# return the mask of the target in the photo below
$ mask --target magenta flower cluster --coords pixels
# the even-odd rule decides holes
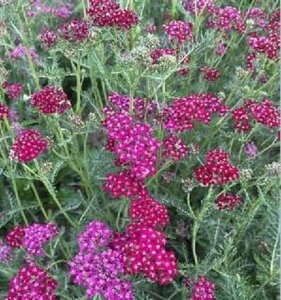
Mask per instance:
[[[93,221],[88,224],[84,232],[79,237],[79,252],[70,263],[70,274],[73,282],[76,284],[86,288],[86,296],[90,299],[97,295],[103,296],[108,300],[120,300],[124,299],[129,300],[133,300],[132,285],[130,281],[120,278],[125,271],[121,253],[120,251],[109,248],[109,244],[113,236],[113,231],[104,223],[96,221]]]
[[[56,289],[58,284],[56,280],[51,277],[45,270],[37,265],[33,262],[30,262],[20,269],[18,273],[15,277],[11,279],[9,286],[9,290],[7,296],[4,300],[32,300],[36,299],[45,300],[56,300],[57,298],[55,294]]]
[[[57,225],[53,223],[35,223],[26,227],[18,226],[8,233],[6,237],[7,243],[12,247],[18,248],[22,247],[28,254],[36,256],[45,256],[44,246],[50,241],[56,237],[59,231]]]

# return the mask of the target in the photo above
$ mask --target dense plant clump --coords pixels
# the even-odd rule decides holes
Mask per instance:
[[[226,300],[258,300],[277,299],[279,292],[280,227],[278,213],[279,176],[280,116],[279,90],[280,14],[276,1],[185,0],[181,1],[91,0],[56,1],[46,0],[4,0],[0,6],[0,222],[0,300],[53,300],[57,299],[102,300]]]

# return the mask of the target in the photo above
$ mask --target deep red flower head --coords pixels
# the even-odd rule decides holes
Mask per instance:
[[[25,227],[21,226],[15,226],[6,236],[6,240],[8,244],[12,247],[16,248],[20,248],[22,245],[25,232]]]
[[[42,113],[47,114],[61,114],[65,112],[67,110],[71,108],[71,104],[67,96],[62,89],[59,88],[54,86],[47,86],[42,89],[32,94],[31,102],[32,106],[37,107]]]
[[[230,181],[237,180],[239,177],[239,169],[235,166],[231,165],[229,158],[229,154],[221,149],[216,149],[211,151],[207,153],[206,161],[204,165],[197,168],[195,172],[195,178],[199,181],[204,185],[209,186],[213,184],[216,185],[220,185],[228,183]]]
[[[20,130],[16,139],[14,143],[11,148],[10,155],[11,158],[17,161],[22,163],[26,163],[31,161],[35,159],[39,156],[46,150],[48,146],[48,142],[46,139],[42,138],[40,132],[34,129],[23,129],[25,130]]]
[[[147,227],[150,227],[156,229],[165,227],[169,222],[169,217],[167,208],[162,204],[159,203],[155,200],[147,195],[142,196],[138,196],[136,200],[130,202],[129,215],[132,221],[132,222],[141,224]]]
[[[180,138],[173,134],[170,134],[163,142],[163,146],[164,150],[163,152],[163,156],[166,157],[173,159],[174,161],[178,161],[188,155],[188,148]]]
[[[93,24],[97,26],[105,27],[115,27],[124,30],[128,30],[138,23],[139,19],[138,18],[134,11],[127,9],[122,10],[119,5],[115,2],[110,0],[90,0],[90,5],[88,11],[90,17]]]
[[[239,195],[235,195],[230,194],[226,195],[220,195],[215,201],[215,203],[220,210],[231,209],[232,209],[240,204],[242,200],[240,196]]]
[[[89,35],[89,31],[88,26],[86,21],[82,19],[74,19],[70,21],[70,22],[62,24],[59,28],[59,33],[62,37],[64,39],[70,42],[81,42],[87,39]]]
[[[113,244],[123,252],[123,256],[126,272],[129,274],[137,274],[142,273],[151,280],[157,282],[161,285],[170,284],[177,275],[178,271],[177,260],[174,252],[165,249],[166,237],[164,233],[155,230],[138,223],[134,223],[129,226],[125,235],[117,235],[113,243]]]
[[[55,45],[57,41],[57,34],[46,27],[42,29],[42,31],[40,35],[39,34],[39,39],[45,48],[49,48]]]
[[[15,100],[20,97],[21,94],[23,90],[23,85],[19,83],[10,83],[6,81],[2,84],[2,86],[5,90],[7,94],[9,99],[14,100]]]
[[[144,183],[142,180],[138,180],[134,177],[133,177],[129,171],[122,171],[118,173],[111,173],[107,175],[106,183],[103,186],[104,189],[111,194],[112,198],[129,197],[129,198],[134,197],[140,195],[146,195],[147,193]]]
[[[216,68],[212,68],[205,66],[200,69],[201,71],[204,75],[204,79],[206,79],[208,81],[213,81],[217,80],[220,76],[220,72]]]

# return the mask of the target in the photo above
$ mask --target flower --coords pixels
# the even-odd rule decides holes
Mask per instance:
[[[81,252],[86,253],[96,252],[105,247],[108,246],[109,242],[113,236],[113,232],[111,228],[109,228],[109,226],[102,222],[96,221],[91,221],[86,227],[86,228],[81,234],[78,239],[79,249]]]
[[[215,201],[215,203],[220,210],[231,209],[232,209],[240,204],[241,202],[242,201],[240,196],[239,195],[235,195],[229,194],[227,195],[220,195]]]
[[[89,6],[88,13],[94,25],[105,27],[115,27],[124,30],[128,30],[138,23],[138,18],[136,14],[132,10],[126,9],[122,10],[118,4],[110,0],[89,0]]]
[[[174,41],[180,43],[180,44],[185,42],[191,39],[192,37],[192,33],[193,27],[192,23],[188,22],[180,21],[173,20],[166,25],[164,25],[165,31],[171,41]]]
[[[18,274],[13,278],[11,280],[9,284],[9,290],[7,295],[6,300],[12,300],[33,299],[56,300],[57,298],[55,294],[56,289],[58,284],[56,280],[51,277],[44,269],[32,262],[27,264],[19,270]]]
[[[191,300],[215,300],[215,296],[214,291],[215,287],[213,283],[207,280],[208,279],[204,276],[199,276],[199,277],[193,288]]]
[[[22,246],[24,234],[25,234],[25,228],[22,226],[15,226],[6,236],[6,240],[8,245],[15,248],[19,248]]]
[[[40,35],[39,34],[39,39],[41,43],[42,43],[45,48],[49,48],[55,45],[57,40],[57,34],[53,31],[49,29],[46,27],[44,27]]]
[[[110,193],[112,198],[129,197],[129,198],[137,196],[142,194],[146,194],[147,193],[146,189],[144,185],[144,182],[133,177],[131,173],[128,171],[122,171],[116,174],[112,173],[111,173],[107,175],[106,181],[103,187],[106,191]]]
[[[74,19],[69,22],[61,25],[60,24],[58,31],[62,38],[70,42],[81,42],[85,40],[89,37],[89,31],[88,26],[86,21],[82,19]]]
[[[159,62],[161,57],[166,56],[170,56],[168,55],[174,56],[175,54],[175,50],[170,48],[159,48],[155,49],[155,50],[151,52],[150,56],[152,59],[154,64]]]
[[[31,161],[35,159],[39,156],[46,150],[48,146],[48,142],[47,140],[42,138],[40,132],[35,129],[23,129],[18,132],[18,135],[14,143],[11,148],[10,153],[10,157],[15,160],[22,163],[26,163]]]
[[[21,94],[23,90],[23,85],[19,83],[10,83],[6,81],[2,84],[2,86],[5,90],[7,94],[9,99],[14,100],[15,100],[20,97]]]
[[[197,15],[199,15],[206,12],[213,13],[214,13],[218,10],[217,9],[215,5],[215,0],[186,0],[183,2],[184,8],[184,9]]]
[[[129,214],[128,214],[134,224],[135,223],[141,224],[146,227],[150,227],[154,229],[166,227],[169,222],[169,217],[167,208],[162,204],[159,203],[154,199],[147,195],[143,196],[139,196],[134,200],[130,202]]]
[[[89,299],[91,299],[96,295],[102,295],[106,297],[106,299],[113,300],[125,299],[129,300],[133,300],[132,287],[131,282],[121,279],[121,277],[125,270],[122,253],[117,249],[112,249],[108,247],[113,237],[113,231],[105,223],[98,221],[93,221],[88,224],[86,228],[79,237],[79,252],[70,263],[70,274],[73,282],[76,284],[86,288],[86,294]]]
[[[137,274],[142,273],[150,280],[157,282],[161,285],[166,285],[171,283],[178,273],[177,260],[174,252],[165,249],[166,239],[165,234],[140,224],[136,223],[129,226],[125,235],[117,235],[111,244],[118,249],[121,249],[125,266],[125,270],[127,274]]]
[[[200,69],[201,71],[204,75],[204,79],[208,81],[213,81],[217,80],[220,76],[220,72],[216,68],[212,68],[205,66]]]
[[[67,96],[62,89],[59,88],[54,86],[47,86],[42,89],[32,94],[31,101],[32,106],[37,107],[42,113],[47,114],[61,114],[65,112],[67,110],[71,108],[71,104]]]
[[[177,161],[183,158],[188,155],[188,149],[181,139],[176,136],[177,135],[171,134],[163,141],[163,146],[164,150],[163,153],[163,157],[169,157],[173,159],[175,161]]]
[[[234,122],[236,128],[242,131],[248,131],[252,128],[251,121],[255,121],[267,127],[272,128],[278,128],[280,123],[280,115],[279,111],[270,100],[265,98],[260,102],[255,102],[252,100],[245,100],[243,106],[236,109],[232,112],[232,118]]]
[[[254,142],[249,142],[251,143],[247,143],[244,148],[244,150],[245,154],[246,154],[250,157],[255,157],[257,154],[258,150]]]
[[[44,251],[43,246],[48,242],[54,238],[55,238],[58,233],[58,229],[56,224],[52,223],[48,223],[44,224],[35,223],[26,227],[24,230],[24,236],[22,242],[22,247],[30,254],[37,256],[42,256],[44,255]]]
[[[10,262],[12,258],[12,248],[8,245],[4,243],[4,242],[0,240],[0,263],[2,263],[6,264]]]
[[[215,95],[210,93],[201,93],[199,94],[195,94],[181,98],[175,99],[170,105],[165,108],[163,113],[161,117],[163,120],[165,129],[172,131],[177,131],[181,132],[194,129],[194,122],[200,122],[205,124],[209,124],[211,122],[211,118],[214,113],[217,113],[222,116],[226,114],[229,110],[227,106],[223,104],[223,101]]]
[[[230,160],[229,154],[221,149],[214,149],[216,150],[209,151],[207,155],[205,165],[198,167],[195,171],[195,175],[196,179],[204,185],[209,186],[213,184],[216,185],[220,185],[225,184],[231,181],[237,180],[239,177],[239,172],[238,168],[230,163],[229,158]]]
[[[4,120],[4,119],[9,117],[9,110],[8,106],[4,105],[6,104],[1,104],[0,102],[0,121]]]
[[[112,148],[118,160],[118,165],[129,166],[131,175],[132,176],[139,180],[152,176],[156,172],[157,152],[160,146],[160,143],[153,135],[152,127],[148,124],[143,122],[135,122],[131,116],[126,112],[115,112],[106,106],[105,112],[106,118],[103,123],[107,130],[107,134],[111,144],[114,143],[114,148]]]

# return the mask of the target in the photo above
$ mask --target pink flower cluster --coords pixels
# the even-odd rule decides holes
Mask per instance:
[[[212,14],[216,12],[217,11],[217,7],[215,5],[215,0],[185,0],[183,4],[184,5],[184,9],[197,15],[207,12],[211,13]]]
[[[0,263],[6,264],[10,262],[12,258],[12,248],[8,245],[4,243],[4,242],[0,240]]]
[[[213,81],[217,80],[220,76],[220,71],[215,68],[213,68],[205,66],[200,68],[201,71],[204,75],[204,79],[208,81]]]
[[[48,142],[46,139],[42,138],[40,132],[35,129],[23,129],[19,131],[15,141],[11,147],[10,154],[10,158],[22,163],[26,163],[31,161],[35,159],[43,153],[48,147]]]
[[[190,40],[192,37],[192,33],[193,27],[192,23],[183,21],[179,21],[173,20],[166,25],[164,26],[166,34],[167,34],[170,40],[176,42],[180,44]]]
[[[153,281],[155,281],[162,285],[170,284],[178,273],[177,264],[177,260],[174,252],[165,249],[166,241],[167,243],[165,234],[154,229],[137,223],[129,225],[126,233],[120,236],[116,236],[112,243],[116,247],[121,250],[126,268],[126,272],[129,274],[136,274],[143,273],[148,278]]]
[[[89,31],[88,26],[86,21],[82,19],[74,19],[69,22],[63,24],[59,26],[58,31],[61,37],[66,40],[70,42],[81,42],[85,40],[89,37]]]
[[[216,150],[209,151],[206,157],[206,160],[204,165],[197,168],[195,172],[195,176],[197,180],[206,186],[215,185],[220,185],[225,184],[231,181],[237,180],[239,177],[239,172],[238,168],[230,163],[230,158],[229,154],[221,149],[214,149]]]
[[[115,112],[110,109],[105,110],[106,117],[103,123],[107,131],[108,136],[111,142],[114,142],[114,152],[117,157],[119,164],[126,166],[130,168],[131,175],[139,179],[143,179],[152,176],[156,171],[157,151],[160,146],[160,143],[153,135],[152,129],[149,124],[137,122],[126,112]]]
[[[249,9],[248,9],[245,16],[247,20],[252,20],[256,26],[257,26],[260,28],[265,28],[267,24],[267,20],[268,16],[266,12],[260,8],[258,7],[253,7]]]
[[[33,61],[38,62],[39,57],[35,49],[29,48],[24,47],[22,44],[20,44],[14,48],[10,50],[10,58],[13,59],[17,59],[30,56]]]
[[[178,98],[173,101],[164,111],[162,116],[164,123],[165,128],[171,131],[177,131],[182,132],[186,130],[190,130],[194,129],[194,122],[201,122],[205,124],[209,124],[211,122],[211,118],[214,113],[217,113],[221,116],[225,115],[229,110],[227,106],[223,104],[222,100],[215,95],[210,93],[201,93],[192,95],[182,98]]]
[[[158,48],[154,50],[153,50],[150,55],[150,56],[152,59],[154,64],[159,62],[160,58],[167,55],[175,55],[175,50],[170,48]]]
[[[130,172],[125,170],[118,173],[109,173],[107,176],[105,184],[103,186],[104,190],[110,193],[111,197],[115,199],[119,198],[124,197],[132,198],[137,196],[138,195],[146,194],[147,193],[143,180],[137,180]]]
[[[215,203],[220,210],[232,209],[239,205],[240,204],[242,200],[240,196],[238,195],[229,194],[227,195],[220,195],[215,201]]]
[[[188,300],[215,300],[215,292],[214,294],[215,287],[213,283],[208,280],[205,276],[199,276],[199,277],[193,288],[192,295],[190,299]]]
[[[215,19],[214,23],[216,28],[220,30],[224,30],[228,31],[233,30],[240,32],[238,33],[242,33],[245,31],[246,27],[242,13],[234,7],[230,6],[227,6],[223,8],[219,8],[214,15],[215,15]]]
[[[273,103],[268,99],[264,99],[260,102],[255,102],[252,100],[245,100],[244,105],[236,109],[232,113],[232,118],[234,122],[236,128],[242,131],[249,131],[252,127],[251,122],[255,121],[258,123],[262,124],[267,127],[272,128],[278,128],[280,123],[280,113]]]
[[[44,114],[61,114],[65,112],[67,110],[71,108],[71,104],[67,96],[63,90],[57,87],[53,86],[47,86],[32,94],[31,101],[32,106],[36,107],[37,108]]]
[[[178,161],[188,155],[188,148],[180,138],[173,134],[170,134],[163,142],[163,146],[164,150],[163,153],[163,157],[166,157],[171,158],[175,161]]]
[[[120,251],[109,248],[109,244],[113,236],[113,232],[105,223],[94,221],[89,223],[85,230],[79,237],[79,252],[70,263],[70,274],[74,283],[83,287],[86,288],[86,296],[90,299],[97,295],[103,296],[109,300],[133,300],[132,285],[129,281],[121,279],[120,277],[125,271],[122,255]]]
[[[257,52],[266,54],[269,59],[273,59],[273,60],[278,58],[278,54],[280,50],[280,12],[276,10],[270,17],[269,23],[267,24],[265,32],[263,35],[259,35],[255,33],[248,38],[248,42],[250,47],[251,48]]]
[[[138,23],[138,18],[136,14],[132,10],[126,9],[121,9],[119,5],[111,0],[89,0],[89,6],[88,13],[94,25],[105,27],[115,27],[119,29],[128,30]]]
[[[5,91],[6,92],[9,99],[14,100],[18,99],[20,96],[23,90],[23,85],[19,83],[12,83],[5,81],[2,85],[2,87]]]
[[[130,97],[125,95],[122,95],[116,92],[112,92],[108,97],[108,100],[110,104],[114,107],[114,110],[129,112],[130,107],[130,103],[132,100],[133,104],[133,110],[134,116],[138,119],[142,120],[156,111],[156,103],[143,98],[136,98],[130,99]],[[109,109],[107,113],[110,113]]]
[[[141,106],[134,100],[134,106],[136,111],[134,116],[129,115],[130,101],[129,97],[122,97],[115,93],[110,96],[110,102],[118,111],[108,107],[104,111],[106,117],[103,123],[107,130],[108,141],[107,149],[115,153],[118,159],[118,165],[127,168],[119,173],[107,174],[107,179],[104,185],[104,189],[110,193],[113,198],[127,197],[131,200],[129,210],[129,216],[131,221],[123,234],[116,234],[111,244],[112,249],[120,251],[126,274],[144,274],[151,280],[155,281],[161,284],[169,284],[177,274],[177,260],[173,252],[165,249],[166,237],[164,233],[157,230],[162,230],[169,222],[169,217],[166,207],[159,203],[149,195],[144,183],[144,179],[156,173],[157,151],[160,146],[160,142],[156,140],[153,136],[152,128],[146,123],[141,122],[136,120],[140,117],[138,113],[144,107],[142,100],[140,100]],[[166,153],[175,156],[179,159],[185,151],[184,145],[177,138],[166,143],[168,148]]]
[[[21,268],[16,276],[10,281],[9,286],[9,290],[7,296],[4,300],[32,300],[36,299],[49,300],[56,300],[57,298],[55,294],[56,289],[58,284],[56,280],[51,277],[44,269],[38,266],[32,262]]]
[[[49,29],[46,27],[44,27],[41,32],[39,36],[39,39],[41,43],[42,43],[45,48],[49,48],[55,45],[57,41],[57,34],[53,31]]]
[[[35,256],[43,256],[45,253],[43,247],[51,240],[57,236],[58,232],[57,224],[49,223],[43,224],[37,223],[24,227],[20,226],[16,227],[11,231],[7,234],[6,239],[7,243],[12,247],[18,248],[23,247],[26,251],[28,253]]]
[[[6,240],[9,245],[14,248],[19,248],[22,246],[22,242],[25,234],[25,228],[22,226],[15,226],[6,236]]]
[[[29,18],[30,17],[34,17],[40,14],[48,14],[53,15],[59,18],[65,19],[69,18],[72,12],[72,5],[70,4],[66,4],[68,5],[54,7],[48,6],[43,4],[41,0],[33,0],[31,4],[31,8],[28,13]]]
[[[163,205],[159,203],[148,195],[139,195],[136,199],[130,202],[129,214],[128,214],[131,219],[132,224],[136,224],[155,229],[162,229],[169,224],[169,217],[167,208]]]

